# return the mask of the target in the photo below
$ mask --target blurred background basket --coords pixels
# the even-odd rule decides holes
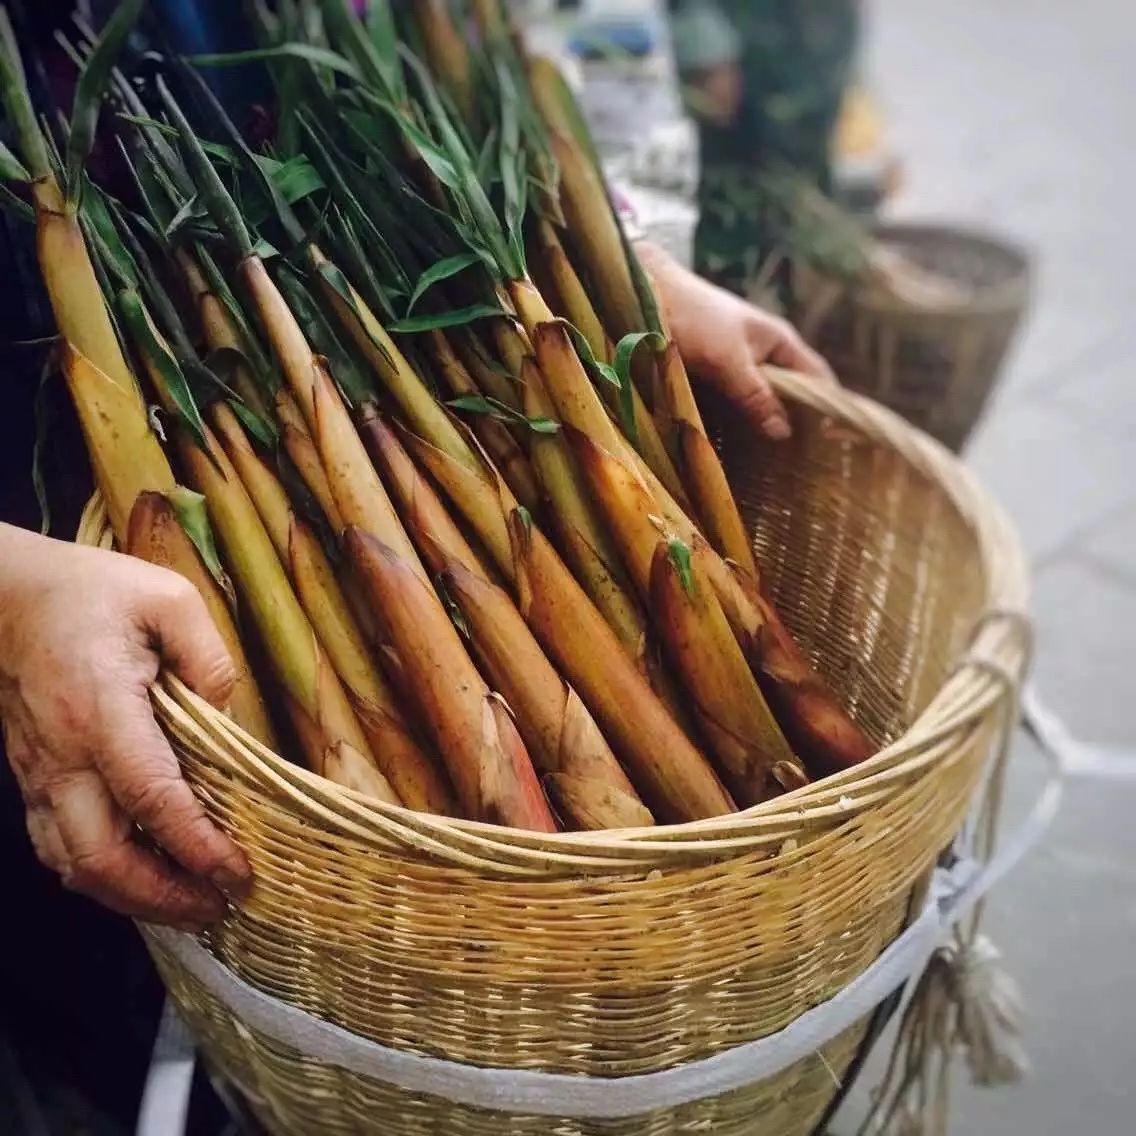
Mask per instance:
[[[667,829],[544,836],[418,815],[367,801],[267,752],[172,680],[155,691],[155,704],[195,789],[211,814],[247,851],[257,876],[253,895],[204,941],[216,958],[245,982],[281,1001],[388,1047],[480,1066],[614,1077],[671,1068],[776,1032],[862,974],[907,922],[938,855],[951,843],[971,808],[1010,708],[1007,684],[1025,665],[1019,613],[1028,600],[1024,562],[1013,533],[964,469],[944,451],[885,410],[827,384],[777,374],[796,426],[792,442],[763,448],[735,425],[721,427],[732,482],[763,557],[768,584],[793,630],[883,750],[859,768],[734,816]],[[620,1120],[590,1121],[499,1112],[403,1089],[317,1060],[251,1026],[148,931],[156,965],[209,1063],[242,1092],[267,1130],[280,1134],[650,1136],[696,1133],[808,1136],[824,1116],[857,1057],[869,1018],[774,1078],[724,1095]],[[89,508],[80,540],[110,543],[98,503]]]
[[[832,278],[801,262],[793,267],[793,318],[804,335],[827,357],[844,384],[886,405],[957,452],[964,447],[997,384],[1005,359],[1030,303],[1030,263],[1024,252],[999,238],[947,225],[885,224],[873,230],[877,240],[933,275],[963,286],[968,294],[965,303],[938,308]]]

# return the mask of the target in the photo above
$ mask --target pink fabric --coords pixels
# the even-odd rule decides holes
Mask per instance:
[[[633,241],[637,240],[643,235],[639,223],[637,211],[632,200],[619,186],[609,183],[609,190],[613,204],[628,236]]]

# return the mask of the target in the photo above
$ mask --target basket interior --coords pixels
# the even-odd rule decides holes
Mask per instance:
[[[986,586],[973,532],[941,487],[924,476],[888,446],[866,440],[844,424],[796,405],[791,407],[794,435],[788,443],[763,443],[718,402],[706,408],[746,522],[754,528],[765,580],[780,611],[821,672],[849,703],[857,719],[881,744],[893,741],[907,729],[941,687],[982,612]]]
[[[1027,259],[1022,252],[1005,243],[977,234],[945,227],[895,224],[882,227],[877,234],[883,242],[922,268],[979,291],[994,290],[1019,281],[1028,271]]]

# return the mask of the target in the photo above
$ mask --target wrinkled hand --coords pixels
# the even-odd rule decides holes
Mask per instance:
[[[761,368],[763,364],[772,364],[834,382],[833,372],[823,358],[810,348],[787,321],[772,315],[693,274],[656,246],[645,243],[638,250],[654,281],[664,305],[669,329],[693,378],[719,391],[769,438],[779,440],[789,437],[790,427],[787,415]]]
[[[80,548],[0,524],[0,711],[6,751],[26,801],[28,830],[41,862],[59,874],[66,885],[125,915],[195,930],[221,917],[227,895],[244,894],[250,871],[241,851],[211,823],[180,773],[178,764],[153,715],[147,689],[166,666],[202,696],[220,706],[228,700],[234,678],[233,665],[197,591],[177,574],[116,553]]]

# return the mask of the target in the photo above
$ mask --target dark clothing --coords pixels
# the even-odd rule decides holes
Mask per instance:
[[[699,118],[701,169],[699,193],[700,218],[695,239],[695,270],[742,294],[779,243],[777,213],[761,193],[760,180],[764,171],[791,171],[824,191],[831,189],[830,143],[854,63],[858,26],[858,0],[671,0],[676,57],[685,82],[697,82],[699,75],[733,63],[742,74],[742,103],[729,125],[719,125]]]
[[[45,1133],[49,1136],[125,1136],[133,1130],[162,1006],[163,990],[134,925],[84,898],[65,891],[56,876],[39,865],[26,834],[22,801],[9,765],[0,751],[0,847],[11,920],[0,944],[0,1134]],[[36,263],[33,225],[0,213],[0,392],[0,520],[38,530],[41,520],[32,474],[38,420],[41,443],[38,463],[51,510],[51,535],[71,540],[93,483],[81,434],[58,367],[52,368],[38,398],[48,347],[18,344],[54,335],[54,322]],[[70,104],[74,68],[53,42],[53,30],[68,23],[72,0],[8,4],[22,47],[34,99],[41,108]],[[239,6],[219,0],[187,4],[172,0],[152,0],[150,27],[176,50],[225,50],[244,45]],[[201,1076],[197,1079],[188,1129],[197,1136],[210,1136],[226,1128],[225,1111]],[[239,71],[209,76],[220,98],[244,100],[265,90],[265,75]],[[112,0],[96,0],[95,19],[114,7]],[[4,141],[17,148],[0,120]]]
[[[161,989],[134,926],[82,897],[65,892],[56,877],[38,864],[26,834],[22,801],[10,769],[0,752],[0,861],[4,866],[11,923],[0,946],[0,1116],[18,1118],[4,1133],[33,1131],[31,1116],[39,1114],[51,1134],[86,1132],[98,1136],[130,1132],[145,1074],[161,1002]],[[0,520],[38,530],[41,523],[32,477],[37,395],[49,345],[21,346],[17,343],[52,335],[55,330],[35,262],[34,229],[6,215],[0,223],[0,380],[3,386],[3,411],[0,415]],[[70,540],[91,485],[81,435],[57,368],[50,372],[39,404],[44,436],[40,466],[51,507],[53,535]]]
[[[135,927],[83,897],[65,892],[56,876],[39,865],[26,834],[22,801],[6,759],[0,751],[0,846],[10,917],[0,945],[0,1127],[15,1136],[45,1128],[49,1134],[119,1136],[132,1130],[163,995]],[[26,343],[54,335],[54,324],[35,259],[34,226],[6,213],[0,216],[0,352],[0,520],[38,530],[42,521],[32,478],[37,416],[42,440],[38,465],[51,507],[52,535],[71,540],[92,483],[81,435],[58,368],[52,367],[37,399],[51,345]],[[22,40],[43,43],[51,28],[65,17],[64,5],[41,5],[35,10],[13,11]],[[32,52],[25,57],[34,94],[43,100],[45,74]]]

